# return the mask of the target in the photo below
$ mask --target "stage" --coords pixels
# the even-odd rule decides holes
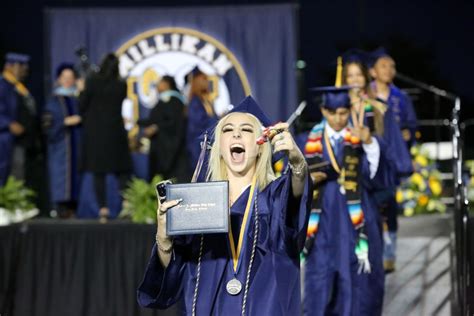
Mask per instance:
[[[164,311],[156,311],[140,308],[136,302],[136,289],[142,277],[155,237],[156,229],[154,225],[143,225],[117,220],[102,224],[95,220],[68,220],[36,219],[24,223],[0,227],[0,315],[29,316],[88,316],[177,315],[177,307]]]

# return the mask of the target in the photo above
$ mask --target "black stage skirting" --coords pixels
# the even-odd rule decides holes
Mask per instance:
[[[136,289],[142,277],[153,245],[156,225],[140,225],[122,221],[113,221],[103,224],[96,221],[76,220],[61,221],[44,219],[0,228],[0,316],[92,316],[173,315],[177,315],[177,307],[164,311],[157,311],[140,308],[136,302]]]

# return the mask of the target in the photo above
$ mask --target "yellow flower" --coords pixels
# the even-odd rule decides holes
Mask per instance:
[[[414,208],[405,208],[404,211],[404,216],[409,217],[413,216],[414,214]]]
[[[430,179],[429,182],[429,187],[431,191],[434,196],[438,196],[441,194],[442,190],[441,184],[438,180],[434,179]]]
[[[406,199],[409,200],[413,199],[415,194],[414,193],[412,190],[407,190],[406,195]]]
[[[420,197],[418,199],[418,204],[423,207],[427,205],[429,201],[429,200],[428,196],[423,194],[424,195],[420,195]]]
[[[400,204],[403,200],[403,194],[402,190],[398,189],[400,190],[397,190],[396,195],[396,199],[397,203],[399,203]]]
[[[422,167],[426,167],[428,164],[428,159],[425,157],[421,155],[417,155],[415,158],[415,162],[419,164]]]
[[[411,177],[411,182],[417,185],[424,180],[423,179],[423,178],[421,174],[419,173],[413,173],[413,175]]]
[[[410,152],[412,156],[416,156],[418,154],[419,150],[417,146],[414,146],[410,148]]]

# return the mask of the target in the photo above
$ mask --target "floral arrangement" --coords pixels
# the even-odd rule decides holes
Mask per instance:
[[[430,213],[438,212],[443,214],[446,210],[446,206],[441,200],[442,190],[441,177],[439,171],[437,170],[435,161],[429,158],[427,151],[423,150],[421,145],[416,145],[411,148],[411,153],[413,160],[414,173],[410,177],[403,181],[396,194],[397,203],[402,206],[404,215],[409,217],[415,214]]]

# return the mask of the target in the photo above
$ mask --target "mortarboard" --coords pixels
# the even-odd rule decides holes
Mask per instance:
[[[239,103],[239,104],[230,111],[228,112],[231,113],[239,112],[242,113],[248,113],[253,115],[260,121],[263,126],[263,127],[267,127],[271,125],[272,125],[272,121],[267,117],[253,97],[250,95],[246,97]]]
[[[343,53],[342,56],[341,55],[344,64],[355,62],[360,63],[366,65],[368,62],[370,58],[370,54],[367,52],[363,50],[356,48],[352,48]]]
[[[18,63],[25,64],[29,62],[30,58],[30,56],[29,55],[12,52],[10,52],[5,55],[5,62],[8,63]]]
[[[351,104],[348,92],[352,87],[350,86],[344,86],[340,87],[332,86],[325,86],[323,87],[318,87],[312,88],[309,90],[316,93],[322,95],[321,106],[325,108],[335,110],[338,108],[344,107],[349,108]]]
[[[236,113],[236,112],[241,113],[248,113],[254,115],[261,123],[265,127],[271,126],[272,122],[262,110],[258,104],[253,97],[249,95],[242,100],[238,105],[232,108],[227,114]],[[216,123],[211,126],[209,126],[206,130],[200,137],[201,141],[204,137],[204,133],[208,135],[208,140],[211,144],[214,140],[214,134],[217,123]]]
[[[393,59],[391,55],[389,54],[385,48],[381,47],[378,48],[370,53],[369,56],[367,63],[367,67],[371,68],[372,67],[374,66],[377,61],[381,58],[386,57],[391,58]]]

